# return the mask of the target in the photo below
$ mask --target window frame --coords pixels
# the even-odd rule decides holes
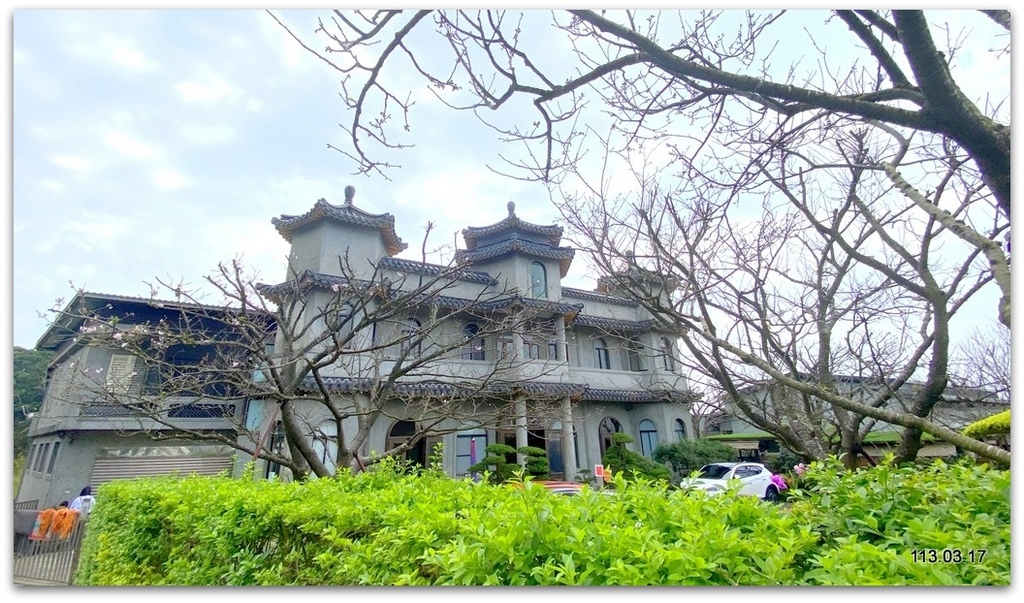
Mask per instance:
[[[677,437],[677,441],[684,441],[687,437],[685,422],[680,418],[676,418],[673,425],[674,429],[674,433]]]
[[[107,391],[114,394],[127,394],[131,387],[135,371],[137,358],[134,354],[112,353],[109,361],[104,381]]]
[[[529,268],[530,282],[530,289],[531,297],[536,298],[548,298],[548,283],[546,267],[540,261],[532,261]]]
[[[422,332],[422,322],[417,318],[413,316],[409,316],[405,320],[402,326],[399,351],[400,355],[409,350],[408,356],[413,357],[418,357],[422,355],[422,341],[418,340]]]
[[[464,325],[463,330],[463,334],[465,341],[463,348],[462,358],[467,360],[478,361],[486,361],[486,349],[484,337],[478,336],[480,328],[477,323],[472,322]]]
[[[638,424],[638,430],[641,447],[641,454],[646,457],[650,458],[653,452],[659,444],[659,440],[657,426],[653,420],[644,418]]]
[[[594,341],[594,347],[596,355],[596,368],[603,370],[611,370],[610,353],[607,344],[603,338],[598,337]]]

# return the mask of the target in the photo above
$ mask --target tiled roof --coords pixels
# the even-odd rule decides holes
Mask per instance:
[[[517,295],[503,296],[491,299],[470,299],[451,296],[424,293],[415,295],[412,301],[421,304],[430,304],[435,303],[443,307],[456,310],[469,308],[481,311],[498,311],[518,306],[565,315],[575,315],[583,308],[583,304],[571,304],[562,302],[530,298]],[[259,284],[256,289],[262,294],[273,300],[292,287],[317,287],[329,289],[336,285],[346,285],[353,284],[364,287],[371,285],[370,281],[349,279],[345,277],[314,272],[306,270],[295,280],[275,285]],[[405,294],[399,290],[392,291],[393,298]]]
[[[189,301],[168,300],[82,291],[73,297],[36,343],[37,349],[54,350],[58,348],[67,340],[76,336],[80,327],[87,321],[86,315],[96,314],[108,317],[118,316],[123,322],[157,322],[164,316],[188,316],[196,318],[207,316],[220,323],[220,318],[238,314],[242,311],[237,307],[201,304]],[[252,308],[247,308],[246,313],[253,316],[260,315],[268,319],[272,318]]]
[[[462,231],[467,249],[472,250],[476,249],[478,239],[491,235],[507,231],[518,230],[525,232],[537,234],[547,237],[551,246],[557,247],[560,242],[563,229],[556,225],[543,226],[526,222],[517,217],[514,212],[515,206],[513,202],[509,202],[508,206],[509,214],[506,218],[494,224],[483,227],[467,227]]]
[[[588,291],[562,286],[561,291],[563,296],[570,297],[592,301],[615,304],[630,307],[637,307],[638,303],[636,301],[626,298],[599,292]]]
[[[330,288],[335,285],[350,284],[354,283],[363,286],[368,285],[370,281],[350,279],[346,277],[325,274],[306,270],[295,279],[274,285],[260,283],[255,287],[261,294],[276,302],[281,294],[295,287],[305,288],[310,287]]]
[[[561,277],[565,277],[576,251],[572,248],[548,246],[524,239],[523,240],[514,234],[506,240],[482,247],[470,249],[461,249],[456,252],[456,261],[469,264],[483,261],[515,252],[542,259],[550,259],[559,260]]]
[[[380,259],[378,266],[389,269],[427,275],[433,277],[445,271],[460,280],[485,284],[495,284],[497,280],[486,272],[463,269],[452,269],[451,267],[399,258],[388,257]]]
[[[687,392],[669,391],[629,390],[597,389],[588,387],[583,395],[583,401],[637,403],[650,403],[667,401],[676,402],[683,402],[691,398]]]
[[[329,219],[351,225],[379,230],[385,242],[388,254],[393,256],[407,248],[407,244],[398,237],[394,227],[395,221],[394,216],[388,213],[380,214],[371,214],[357,208],[353,205],[334,206],[321,197],[310,211],[298,216],[288,215],[282,215],[278,218],[273,218],[271,222],[285,239],[290,242],[293,234],[296,230],[323,219]]]
[[[609,331],[624,332],[643,332],[651,329],[657,322],[651,319],[639,321],[606,318],[587,315],[581,313],[574,319],[573,324],[578,326],[591,327]]]
[[[479,388],[460,384],[434,381],[398,383],[394,391],[399,395],[423,395],[448,396],[461,394],[466,396],[485,395],[508,395],[519,391],[532,395],[569,396],[574,399],[586,401],[631,403],[682,402],[690,398],[687,392],[667,391],[597,389],[576,383],[556,383],[536,381],[491,383]],[[330,393],[348,393],[368,391],[374,384],[373,380],[366,378],[356,379],[344,377],[329,377],[321,379]],[[304,388],[310,391],[317,389],[316,382],[308,376],[303,383]]]
[[[644,285],[652,285],[664,287],[667,291],[673,291],[679,287],[679,280],[671,275],[661,275],[651,271],[633,266],[624,271],[599,277],[598,281],[597,290],[601,292],[611,291],[623,287],[629,288]]]

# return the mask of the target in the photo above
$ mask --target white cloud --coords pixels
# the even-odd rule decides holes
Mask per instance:
[[[237,132],[233,127],[221,124],[222,125],[187,125],[181,128],[181,133],[184,139],[193,144],[205,146],[221,144],[229,142],[233,140],[237,137]]]
[[[163,190],[172,190],[182,188],[189,185],[191,181],[185,174],[173,168],[167,167],[156,169],[153,175],[152,182],[159,188]]]
[[[189,80],[183,80],[176,83],[174,88],[180,102],[187,104],[210,104],[221,103],[236,104],[244,95],[244,91],[226,79],[214,73],[208,67],[202,66],[195,77]]]
[[[154,146],[131,135],[121,131],[111,130],[102,136],[104,143],[111,149],[123,156],[131,159],[144,161],[154,158],[159,155],[158,149]]]
[[[62,182],[51,180],[42,180],[37,183],[41,188],[49,191],[56,192],[61,192],[65,190],[66,186]]]
[[[123,242],[118,240],[126,235],[132,233],[138,229],[137,223],[126,217],[108,214],[94,216],[88,220],[75,220],[66,222],[64,226],[65,240],[87,252],[100,250],[115,254],[117,249],[122,249]]]
[[[84,157],[71,155],[52,155],[47,158],[50,162],[58,167],[66,169],[81,174],[93,171],[98,167],[94,162]]]
[[[157,65],[136,47],[130,39],[103,33],[96,39],[91,39],[86,43],[73,46],[71,51],[85,58],[107,64],[112,64],[136,73],[150,72],[156,69]]]

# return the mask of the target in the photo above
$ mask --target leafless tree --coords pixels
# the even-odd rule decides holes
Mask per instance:
[[[989,393],[994,399],[1009,400],[1011,393],[1011,374],[1010,370],[1011,340],[1009,331],[997,328],[991,328],[986,330],[977,330],[970,335],[962,345],[950,375],[950,380],[961,387],[974,388]]]
[[[267,286],[253,281],[237,261],[219,266],[218,272],[207,280],[224,304],[210,305],[178,284],[164,282],[154,287],[154,295],[163,287],[175,292],[176,302],[151,302],[171,312],[173,319],[156,322],[91,312],[80,336],[83,344],[107,347],[142,359],[134,374],[111,379],[109,375],[78,375],[78,387],[86,392],[85,404],[110,404],[127,411],[139,422],[138,430],[153,438],[215,441],[289,469],[295,478],[332,475],[337,470],[360,469],[390,455],[402,455],[419,443],[472,425],[485,428],[509,427],[526,411],[534,419],[558,412],[542,392],[529,391],[529,404],[519,404],[530,381],[545,373],[524,376],[517,371],[520,350],[496,348],[499,337],[529,328],[553,313],[543,302],[520,299],[515,293],[482,286],[476,296],[452,295],[466,270],[459,266],[410,263],[411,272],[397,274],[377,266],[370,277],[358,278],[344,257],[340,276],[301,272],[285,283]],[[184,405],[210,408],[243,400],[261,400],[273,410],[260,424],[244,424],[239,414],[230,430],[191,429],[175,409]],[[360,455],[375,425],[396,420],[408,421],[415,427],[382,450]],[[284,432],[283,447],[269,445],[276,418]],[[459,364],[456,360],[472,356],[484,358],[488,361]],[[477,326],[470,337],[463,327],[470,322]]]
[[[387,174],[391,150],[406,148],[415,135],[414,87],[397,84],[392,72],[413,73],[450,108],[471,112],[505,140],[521,143],[524,154],[505,157],[512,176],[547,181],[579,240],[595,251],[595,263],[621,271],[625,265],[679,278],[684,287],[672,305],[649,303],[667,328],[677,328],[698,369],[715,378],[735,401],[743,384],[770,378],[795,393],[805,407],[812,399],[828,405],[840,424],[843,449],[854,449],[870,418],[907,427],[899,456],[913,458],[923,430],[983,455],[1007,455],[925,420],[948,383],[951,321],[966,301],[993,282],[1002,295],[995,318],[1010,327],[1009,253],[1001,243],[1009,234],[1010,136],[1005,87],[993,99],[978,96],[959,57],[969,52],[1005,56],[1010,46],[1006,11],[982,11],[976,22],[967,11],[932,15],[921,11],[720,12],[704,11],[570,11],[566,12],[426,11],[336,12],[315,31],[327,45],[321,52],[293,33],[297,40],[344,76],[344,101],[352,111],[347,144],[336,148],[357,162],[359,171]],[[808,436],[815,424],[781,423],[747,408],[750,418],[789,443],[823,441]],[[884,385],[865,401],[838,394],[832,382],[837,374],[866,375]],[[923,383],[906,412],[885,408],[893,393],[910,380]],[[636,178],[621,178],[636,163],[643,164]]]

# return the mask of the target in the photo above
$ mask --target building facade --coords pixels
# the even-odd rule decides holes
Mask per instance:
[[[212,351],[206,346],[175,345],[141,356],[109,343],[130,337],[159,323],[170,328],[181,324],[182,316],[206,315],[205,333],[229,328],[216,319],[218,309],[179,303],[86,292],[78,292],[38,341],[36,348],[55,353],[48,369],[44,401],[30,425],[31,444],[16,500],[23,507],[43,508],[74,499],[86,485],[95,488],[112,479],[177,472],[210,475],[234,470],[234,450],[228,445],[173,437],[178,428],[235,437],[236,426],[245,414],[244,399],[223,391],[200,391],[168,396],[159,395],[169,369],[186,370]],[[160,400],[159,413],[134,403]]]
[[[402,376],[402,386],[415,395],[442,395],[457,383],[469,386],[472,379],[488,380],[488,387],[465,399],[425,437],[406,453],[409,459],[426,465],[436,444],[441,444],[443,469],[452,476],[463,476],[489,443],[539,447],[546,451],[553,476],[572,480],[579,470],[597,465],[616,431],[633,436],[632,449],[649,456],[657,445],[686,437],[690,402],[687,382],[678,369],[676,339],[661,330],[646,309],[617,292],[615,274],[600,279],[597,291],[587,291],[562,285],[576,251],[561,245],[562,229],[555,225],[538,225],[521,220],[509,202],[505,218],[486,226],[469,226],[462,231],[464,245],[454,254],[457,271],[436,279],[452,267],[394,257],[406,247],[395,231],[393,215],[369,213],[355,206],[351,187],[342,206],[321,199],[305,215],[282,215],[272,223],[292,247],[284,282],[262,289],[270,299],[299,282],[305,284],[309,307],[322,308],[351,282],[384,282],[405,292],[421,288],[428,301],[395,319],[390,341],[401,339],[399,332],[430,332],[415,344],[414,355],[427,355],[443,341],[462,339],[465,344],[430,363],[428,370]],[[389,340],[379,322],[356,336],[355,352],[318,375],[342,409],[354,407],[359,396],[395,362],[412,340],[380,350],[374,343]],[[419,430],[424,418],[406,396],[380,408],[386,418],[374,422],[358,454],[366,459],[391,448]],[[332,459],[339,434],[323,404],[311,403],[301,419],[310,426],[324,426],[319,435],[325,461]],[[275,414],[274,403],[250,403],[250,428],[269,424]],[[340,424],[346,442],[362,425],[351,416]],[[278,338],[278,347],[295,345]]]
[[[341,206],[320,199],[305,215],[276,217],[271,224],[291,245],[284,281],[259,289],[266,299],[284,304],[285,291],[299,284],[304,308],[324,308],[355,283],[384,283],[409,299],[423,299],[399,314],[354,332],[337,361],[318,373],[316,387],[326,387],[336,408],[351,410],[400,359],[412,356],[432,358],[396,381],[394,399],[383,400],[356,456],[366,459],[405,443],[404,457],[424,465],[440,460],[448,475],[463,476],[493,442],[544,449],[553,477],[571,479],[599,463],[615,432],[626,432],[635,440],[628,446],[648,457],[657,445],[686,438],[691,413],[688,385],[679,368],[677,342],[645,309],[619,292],[620,274],[604,275],[593,292],[561,285],[577,252],[561,244],[562,228],[523,221],[509,202],[506,216],[490,225],[466,227],[451,267],[396,257],[405,249],[390,214],[374,214],[355,207],[351,186]],[[121,335],[181,321],[183,315],[204,316],[216,323],[217,307],[81,292],[38,341],[37,348],[54,351],[44,401],[30,428],[30,454],[16,500],[40,509],[74,497],[87,484],[95,488],[112,479],[172,473],[239,473],[251,458],[222,443],[176,438],[177,428],[254,441],[278,451],[283,445],[276,401],[246,392],[198,391],[156,397],[162,378],[149,348],[132,354],[110,344]],[[348,441],[364,424],[354,415],[333,424],[326,405],[312,402],[299,408],[310,442],[329,466],[335,462],[339,438]],[[162,372],[199,364],[210,350],[182,346],[157,352]],[[267,349],[294,349],[334,328],[320,316],[304,334],[291,339],[279,328],[275,344]],[[424,399],[458,399],[448,415],[430,417],[432,429],[422,430]],[[261,460],[256,471],[288,479],[288,471]],[[87,335],[100,327],[115,332],[101,344]],[[132,405],[160,398],[159,412]],[[671,289],[654,278],[651,285],[666,297]],[[451,392],[468,389],[474,393],[459,399]],[[440,443],[441,457],[430,455]],[[231,330],[226,322],[212,328]],[[430,354],[447,344],[443,354]]]

